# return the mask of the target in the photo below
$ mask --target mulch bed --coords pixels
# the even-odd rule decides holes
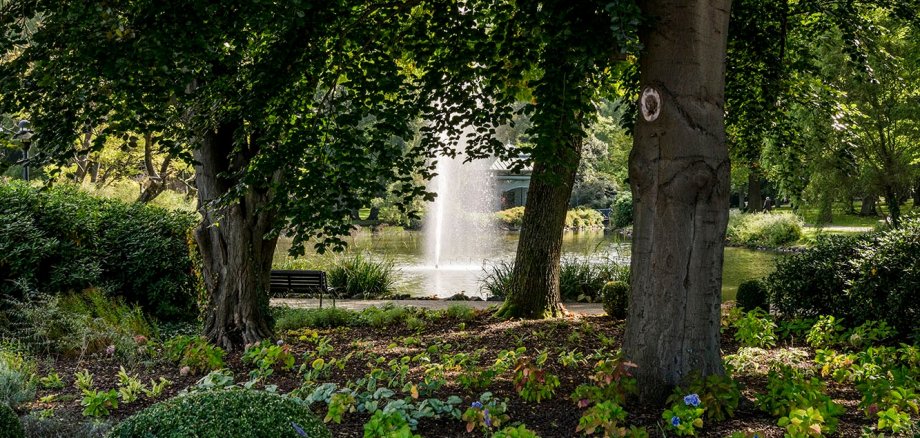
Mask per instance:
[[[623,333],[623,323],[604,316],[577,316],[561,320],[535,321],[511,321],[495,319],[487,312],[478,312],[473,319],[463,322],[447,317],[428,322],[426,328],[420,332],[411,331],[402,324],[386,328],[354,327],[318,331],[329,339],[333,348],[332,357],[342,357],[351,352],[361,351],[389,359],[421,353],[427,346],[440,342],[453,344],[452,353],[471,352],[484,348],[481,364],[491,364],[500,350],[526,346],[528,356],[548,350],[547,370],[559,377],[561,384],[554,397],[541,403],[524,402],[514,391],[510,373],[498,377],[488,389],[497,397],[508,399],[508,412],[512,422],[522,422],[543,437],[574,437],[581,411],[568,397],[580,383],[587,383],[591,365],[565,368],[556,361],[560,352],[576,350],[588,355],[601,348],[611,351],[619,347]],[[116,388],[120,363],[110,357],[95,356],[82,358],[59,358],[42,362],[41,373],[56,371],[63,377],[66,387],[60,390],[40,390],[38,397],[57,393],[57,401],[50,403],[32,403],[32,410],[54,408],[55,417],[75,421],[88,421],[82,416],[81,395],[73,385],[75,372],[86,368],[94,375],[96,387],[103,389]],[[776,425],[777,420],[756,409],[752,395],[764,391],[766,379],[761,377],[741,377],[743,398],[734,418],[718,424],[707,423],[699,436],[724,437],[735,431],[762,431],[764,437],[783,437],[783,430]],[[837,436],[860,436],[861,427],[872,425],[858,409],[859,394],[851,387],[829,383],[829,394],[847,410],[840,420]],[[163,400],[194,384],[201,376],[181,376],[177,366],[155,365],[149,367],[139,366],[128,371],[139,376],[145,384],[162,376],[174,382],[159,400]],[[451,419],[421,420],[417,432],[425,437],[479,437],[482,433],[467,433],[463,422]],[[632,404],[626,406],[631,424],[646,426],[652,436],[663,436],[658,427],[664,407],[649,407]],[[341,424],[328,424],[335,437],[361,437],[368,415],[353,413],[345,416]],[[352,360],[343,373],[335,369],[330,380],[341,386],[364,375],[368,370],[364,360]],[[459,395],[464,401],[463,409],[479,397],[480,391],[468,390],[449,380],[434,396],[445,400],[449,395]],[[295,372],[275,372],[265,383],[277,385],[279,392],[285,393],[300,387],[302,378]],[[154,403],[142,396],[138,401],[128,405],[120,405],[109,420],[116,422]],[[304,353],[312,352],[313,344],[299,340],[296,334],[281,335],[292,347],[298,362],[294,370],[304,361]],[[239,352],[227,354],[226,362],[240,383],[248,379],[249,366],[241,363]],[[729,336],[723,336],[723,355],[737,351],[737,345]],[[418,341],[418,345],[406,346],[402,341],[411,336]],[[313,408],[320,417],[325,416],[325,407],[318,404]],[[409,376],[418,379],[417,369]]]

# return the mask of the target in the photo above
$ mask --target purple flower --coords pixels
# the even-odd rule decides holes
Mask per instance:
[[[671,424],[673,427],[677,427],[679,426],[681,422],[679,417],[677,416],[673,416],[671,419]]]
[[[471,404],[471,406],[472,408],[481,409],[483,408],[482,402],[476,401]]]
[[[685,405],[696,407],[698,407],[701,403],[700,399],[698,395],[694,393],[684,397],[683,401],[684,401]]]
[[[291,422],[291,425],[297,433],[299,435],[303,437],[308,437],[307,433],[303,430],[301,426],[294,422]]]
[[[109,345],[106,349],[106,353],[109,355],[114,355],[116,348],[114,345]]]
[[[484,422],[487,427],[491,427],[492,424],[490,415],[488,409],[484,409],[483,413],[484,415]]]

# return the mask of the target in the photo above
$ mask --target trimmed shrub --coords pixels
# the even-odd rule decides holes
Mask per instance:
[[[611,207],[611,223],[614,228],[621,228],[631,226],[633,223],[633,200],[631,192],[625,191],[617,193],[617,194]]]
[[[767,293],[763,281],[756,279],[741,282],[738,288],[736,296],[737,306],[746,311],[750,311],[759,308],[766,311],[769,310],[769,304]]]
[[[495,213],[497,219],[503,227],[510,229],[519,229],[522,224],[524,212],[524,206],[520,206],[504,210]]]
[[[617,319],[622,319],[626,318],[628,309],[628,297],[630,288],[628,283],[621,281],[610,281],[605,284],[602,291],[603,303],[603,307],[606,313],[610,316]]]
[[[352,256],[338,259],[333,266],[329,268],[327,275],[329,286],[334,289],[336,294],[349,297],[376,298],[389,296],[395,294],[395,270],[392,262],[373,260],[359,253]]]
[[[94,197],[72,186],[62,185],[46,190],[33,188],[22,182],[0,182],[0,295],[21,299],[27,289],[51,293],[77,292],[90,288],[100,288],[110,295],[123,296],[128,302],[139,304],[145,311],[163,319],[188,319],[195,316],[195,290],[198,285],[189,249],[189,231],[198,220],[193,214],[171,211],[140,204],[127,204],[119,201]]]
[[[569,210],[567,213],[565,224],[566,228],[573,230],[577,230],[596,229],[603,228],[603,215],[599,212],[597,210],[584,208],[577,208]]]
[[[730,214],[726,235],[727,240],[733,244],[757,247],[779,247],[797,242],[802,236],[802,229],[804,224],[801,218],[791,213],[767,213],[745,214],[734,212]]]
[[[0,438],[25,438],[25,433],[23,427],[18,417],[11,407],[4,403],[0,403]]]
[[[155,436],[159,438],[182,437],[216,438],[231,437],[243,438],[272,437],[284,437],[297,438],[301,436],[294,428],[294,423],[304,431],[309,438],[319,438],[332,437],[330,432],[302,401],[267,392],[239,389],[229,389],[198,392],[173,398],[156,404],[130,417],[115,427],[108,436],[112,438],[139,438]]]

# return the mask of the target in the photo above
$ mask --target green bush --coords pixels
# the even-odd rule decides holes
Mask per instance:
[[[21,418],[21,422],[27,438],[99,438],[104,437],[111,427],[110,423],[103,419],[96,419],[84,422],[80,421],[74,421],[70,418],[63,418],[63,416],[45,418],[34,413]]]
[[[376,298],[389,296],[395,294],[395,273],[393,263],[388,261],[375,261],[359,253],[349,257],[345,257],[337,260],[327,273],[329,287],[333,288],[337,295],[351,297]]]
[[[197,437],[202,438],[211,437],[215,438],[234,437],[238,438],[257,437],[301,437],[295,429],[294,424],[303,430],[309,438],[331,437],[330,432],[302,401],[267,392],[239,389],[198,392],[176,397],[154,405],[130,417],[115,427],[108,436],[112,438],[140,438],[153,437],[164,438]]]
[[[189,230],[198,221],[193,214],[169,211],[154,207],[94,197],[72,186],[62,185],[43,191],[21,182],[0,182],[0,281],[0,295],[22,299],[25,290],[38,290],[50,293],[78,292],[88,288],[99,288],[139,305],[146,311],[162,319],[190,318],[195,316],[195,292],[197,282],[189,249]]]
[[[489,297],[502,300],[506,298],[510,289],[510,285],[514,266],[512,262],[502,260],[485,268],[485,274],[480,280],[480,291],[487,293]]]
[[[560,261],[560,293],[563,300],[568,301],[576,301],[597,302],[601,301],[601,290],[608,281],[624,281],[628,283],[629,277],[629,266],[618,264],[611,260],[599,263],[588,257],[566,257]]]
[[[16,409],[25,403],[33,400],[36,392],[36,365],[33,361],[29,360],[17,352],[0,350],[0,404]]]
[[[25,438],[25,433],[23,427],[18,417],[11,407],[4,403],[0,403],[0,438]]]
[[[742,282],[739,286],[736,297],[737,306],[745,311],[749,311],[758,308],[765,310],[769,310],[769,303],[766,289],[763,282],[759,278]]]
[[[630,288],[629,284],[623,281],[610,281],[605,284],[602,291],[603,305],[605,312],[611,317],[619,319],[626,319],[628,308],[628,299]]]
[[[495,213],[497,219],[502,226],[509,229],[518,229],[521,227],[525,210],[523,206],[519,206],[504,210]]]
[[[795,243],[802,237],[802,229],[804,225],[802,219],[791,213],[768,213],[744,214],[734,212],[730,215],[726,235],[727,240],[733,244],[746,246],[775,248]]]
[[[614,228],[621,228],[630,226],[633,222],[633,200],[631,192],[618,192],[611,207],[610,220]]]
[[[574,230],[596,229],[603,228],[603,215],[595,209],[576,208],[568,211],[566,217],[565,224],[566,228]]]

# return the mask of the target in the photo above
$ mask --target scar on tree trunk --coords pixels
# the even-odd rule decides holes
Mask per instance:
[[[536,319],[551,317],[560,317],[566,314],[560,295],[560,264],[563,235],[568,204],[571,195],[581,150],[581,140],[569,142],[561,152],[559,161],[552,164],[535,162],[527,198],[509,292],[503,305],[496,314],[500,317],[516,317]]]

